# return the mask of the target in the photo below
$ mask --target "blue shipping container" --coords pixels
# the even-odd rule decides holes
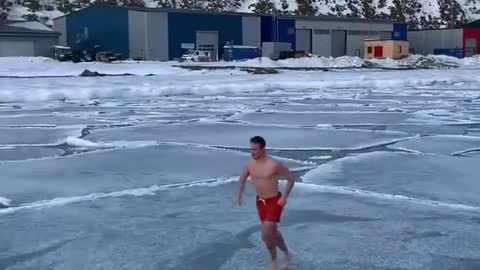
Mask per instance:
[[[279,19],[277,18],[273,19],[272,16],[261,16],[261,42],[277,42],[292,43],[292,49],[295,50],[296,37],[295,20],[287,19]]]
[[[444,55],[451,56],[459,58],[463,58],[463,49],[461,48],[445,48],[443,49],[434,49],[434,55]]]
[[[395,40],[402,40],[407,41],[408,39],[408,25],[404,23],[397,23],[393,25],[392,39]]]
[[[232,46],[227,45],[223,47],[224,50],[223,57],[225,61],[243,60],[252,59],[256,58],[260,56],[260,52],[258,48],[253,46],[240,46],[236,45]]]

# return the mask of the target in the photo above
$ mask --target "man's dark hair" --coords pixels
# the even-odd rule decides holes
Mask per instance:
[[[250,139],[250,143],[253,143],[258,144],[263,148],[265,148],[266,144],[265,139],[260,136],[255,136]]]

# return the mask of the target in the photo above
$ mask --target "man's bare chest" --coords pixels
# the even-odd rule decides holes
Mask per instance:
[[[276,176],[276,174],[274,170],[270,168],[255,168],[251,170],[251,178],[254,180],[271,180],[275,178]]]

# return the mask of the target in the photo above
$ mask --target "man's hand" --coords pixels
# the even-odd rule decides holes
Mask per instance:
[[[286,205],[287,201],[285,197],[282,196],[277,202],[278,205],[282,206],[282,207]]]
[[[242,204],[242,196],[243,198],[242,193],[239,193],[237,198],[237,202],[240,207]]]
[[[238,205],[241,206],[242,202],[243,193],[245,188],[245,183],[247,178],[250,174],[248,167],[246,164],[239,178],[239,183],[240,183],[239,187],[239,191],[238,195],[237,200]]]
[[[277,172],[281,175],[285,177],[288,181],[286,188],[285,193],[283,194],[281,199],[279,199],[278,204],[283,206],[284,205],[286,204],[286,201],[288,197],[294,186],[295,182],[295,176],[290,172],[288,168],[284,167],[282,164],[278,163],[277,164]]]

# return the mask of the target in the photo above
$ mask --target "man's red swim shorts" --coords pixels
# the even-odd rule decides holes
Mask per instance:
[[[279,192],[276,196],[264,199],[259,197],[258,195],[256,198],[256,204],[259,217],[262,222],[265,221],[280,222],[281,215],[283,208],[284,207],[278,204],[278,200],[281,198],[282,194]]]

